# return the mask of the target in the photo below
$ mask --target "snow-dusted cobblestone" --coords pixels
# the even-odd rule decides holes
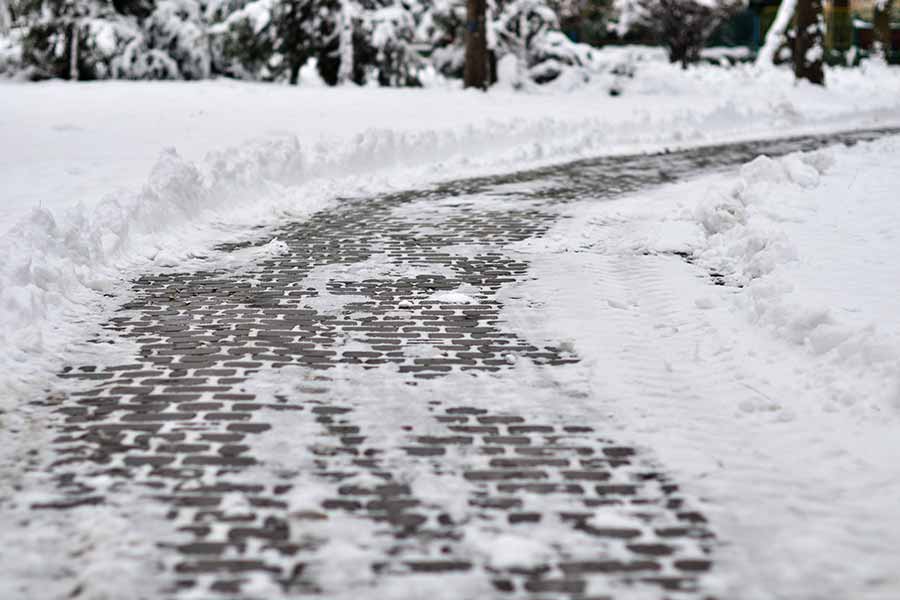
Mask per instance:
[[[98,344],[121,338],[135,349],[130,362],[111,366],[72,365],[61,375],[87,386],[41,403],[60,417],[53,443],[52,488],[33,501],[13,495],[7,501],[33,517],[16,523],[14,535],[26,541],[55,523],[96,515],[88,549],[133,538],[150,542],[143,557],[139,543],[128,543],[119,558],[117,597],[274,598],[309,594],[332,598],[490,598],[704,598],[720,589],[716,563],[716,533],[706,520],[706,502],[685,492],[667,473],[653,449],[637,446],[597,411],[572,412],[592,399],[596,365],[584,366],[569,342],[538,344],[523,336],[527,323],[501,318],[505,301],[516,302],[514,286],[530,279],[529,263],[510,246],[543,235],[560,219],[567,202],[586,197],[607,198],[702,170],[824,143],[812,138],[686,151],[664,155],[606,158],[556,169],[462,182],[344,204],[283,228],[259,242],[219,247],[220,254],[251,254],[257,260],[234,269],[211,260],[206,267],[186,273],[175,268],[142,277]],[[19,569],[6,585],[22,598],[39,598],[48,576],[63,598],[110,598],[110,581],[101,573],[79,573],[80,557],[75,551],[42,571]],[[518,307],[522,314],[540,319],[541,311]]]

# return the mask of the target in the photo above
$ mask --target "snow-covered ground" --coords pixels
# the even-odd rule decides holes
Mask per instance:
[[[900,71],[883,67],[830,71],[828,89],[795,83],[788,71],[701,67],[684,72],[667,64],[660,51],[616,49],[603,54],[608,64],[634,63],[636,76],[619,81],[612,75],[600,75],[588,86],[523,94],[497,89],[485,94],[438,87],[422,90],[324,88],[313,83],[296,88],[222,81],[190,83],[140,82],[1,84],[0,163],[4,210],[0,223],[0,364],[2,405],[16,404],[27,388],[50,373],[69,344],[83,335],[83,321],[91,321],[127,272],[170,263],[206,249],[214,239],[234,238],[240,225],[269,223],[285,214],[305,215],[341,195],[403,187],[450,177],[513,169],[577,157],[799,132],[900,123]],[[624,89],[622,97],[608,95],[613,84]]]
[[[609,413],[629,438],[646,443],[692,492],[708,499],[714,526],[727,544],[724,553],[735,578],[724,598],[896,598],[900,592],[900,443],[897,432],[900,397],[900,322],[896,314],[900,290],[900,216],[896,205],[900,174],[900,136],[885,140],[776,159],[761,157],[732,172],[693,180],[610,202],[583,202],[545,238],[517,245],[531,263],[534,279],[509,290],[508,318],[540,340],[568,343],[593,366],[591,405],[572,409]]]
[[[883,141],[775,160],[760,158],[742,168],[609,202],[584,201],[544,239],[515,246],[529,261],[534,279],[505,290],[505,318],[517,331],[579,353],[584,363],[558,368],[560,381],[549,381],[525,360],[498,378],[449,377],[417,388],[416,398],[445,394],[555,422],[618,423],[620,439],[645,443],[690,494],[710,500],[702,506],[724,544],[720,597],[745,599],[891,599],[900,596],[897,411],[900,400],[900,326],[892,311],[900,277],[896,190],[900,181],[900,137]],[[657,61],[641,64],[620,98],[607,95],[609,81],[573,91],[523,94],[500,90],[485,94],[445,90],[292,89],[230,82],[3,85],[1,171],[7,210],[0,242],[0,327],[0,410],[35,397],[33,383],[45,381],[74,351],[130,355],[135,347],[75,344],[126,294],[125,277],[146,269],[179,265],[218,241],[246,235],[246,227],[326,208],[338,196],[411,186],[450,177],[512,169],[583,156],[851,127],[900,124],[900,71],[830,71],[828,90],[793,84],[788,72],[703,68],[683,72]],[[126,493],[121,506],[85,507],[64,524],[41,520],[39,535],[7,548],[9,582],[25,581],[46,592],[47,564],[67,572],[56,579],[92,580],[88,598],[147,588],[145,568],[160,517]],[[342,396],[357,399],[363,422],[385,436],[408,421],[421,426],[428,416],[410,401],[411,390],[385,370]],[[17,446],[6,435],[0,453],[0,495],[53,489],[46,472],[25,473],[30,447],[47,451],[52,430],[26,416],[10,419],[29,445]],[[510,566],[553,545],[581,547],[563,528],[542,527],[538,538],[502,543],[474,526],[464,540],[473,553]],[[272,465],[308,441],[279,413],[286,427],[253,450]],[[324,550],[325,564],[345,566],[366,530],[340,522],[340,535]],[[450,504],[463,497],[457,490],[414,469],[409,474],[418,494]],[[22,512],[4,515],[4,531],[27,528],[31,516],[24,496]],[[277,242],[234,254],[233,262],[280,252]],[[288,378],[253,382],[257,389],[297,384]],[[467,303],[470,291],[443,292],[446,301]],[[330,272],[322,271],[306,282],[323,288]],[[312,486],[296,502],[315,500],[317,489]],[[141,536],[130,530],[125,514],[140,524]],[[61,583],[47,594],[68,595]],[[94,568],[80,574],[86,555]],[[103,364],[96,354],[83,364]]]

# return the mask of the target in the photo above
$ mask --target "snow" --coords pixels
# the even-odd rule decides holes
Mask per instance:
[[[301,218],[330,204],[336,198],[412,186],[448,178],[515,169],[598,154],[638,151],[784,133],[900,123],[900,73],[885,66],[830,72],[828,90],[795,84],[789,71],[700,67],[684,72],[668,64],[660,50],[611,49],[596,53],[599,63],[636,65],[637,75],[623,83],[619,76],[598,77],[589,85],[524,94],[501,89],[486,94],[443,87],[420,90],[317,87],[307,68],[301,88],[224,81],[2,84],[3,105],[0,180],[4,181],[4,214],[0,223],[0,247],[6,259],[0,269],[0,391],[0,409],[16,405],[35,385],[48,383],[64,352],[102,318],[102,308],[120,302],[128,275],[154,267],[168,267],[206,253],[215,241],[240,239],[249,225],[267,225],[285,217]],[[622,86],[626,100],[608,95],[611,85]]]
[[[546,423],[596,422],[597,410],[577,415],[573,389],[581,382],[556,382],[525,361],[505,373],[494,374],[454,372],[443,378],[417,381],[415,387],[398,375],[394,366],[341,365],[328,371],[328,384],[320,390],[352,411],[354,425],[365,433],[367,445],[378,449],[382,472],[411,487],[423,513],[450,514],[460,525],[461,538],[432,546],[425,544],[399,544],[390,533],[390,526],[352,512],[328,511],[327,518],[314,518],[322,513],[321,500],[336,497],[338,487],[346,485],[369,487],[386,483],[379,473],[362,473],[338,481],[310,475],[320,460],[309,451],[320,443],[327,448],[334,441],[307,411],[260,411],[253,419],[273,426],[265,435],[246,439],[259,464],[227,477],[228,483],[264,485],[283,482],[286,471],[295,490],[287,496],[293,518],[304,519],[302,527],[291,528],[291,535],[306,542],[316,541],[303,562],[330,599],[359,598],[360,594],[387,599],[419,598],[425,592],[436,598],[487,598],[496,595],[491,583],[499,570],[535,568],[564,556],[566,560],[596,560],[598,556],[624,560],[629,558],[628,541],[614,539],[600,540],[563,522],[556,512],[584,511],[580,496],[521,494],[522,511],[542,512],[544,519],[529,526],[527,535],[504,520],[473,511],[468,501],[478,485],[461,476],[465,470],[488,468],[490,458],[465,445],[446,448],[438,470],[429,459],[411,460],[401,448],[409,443],[410,430],[419,435],[445,435],[446,427],[434,419],[435,404],[450,403],[537,418]],[[263,401],[282,395],[296,397],[322,376],[303,367],[293,366],[278,371],[258,372],[244,386]],[[596,510],[589,523],[600,529],[637,530],[636,542],[658,539],[645,519],[648,506],[625,506]],[[439,577],[412,574],[392,563],[430,558],[472,562],[476,568],[456,576],[443,574]],[[338,454],[329,458],[329,470],[352,473],[354,456]],[[636,584],[633,588],[615,588],[626,598],[643,598],[649,587]],[[370,567],[375,563],[387,565],[376,578]],[[682,540],[683,548],[692,549],[698,542]],[[267,598],[288,597],[274,590]],[[284,568],[292,568],[291,559],[284,559]],[[584,437],[578,443],[593,443]],[[630,474],[618,473],[627,481]]]
[[[0,529],[13,530],[28,521],[29,490],[49,490],[51,482],[22,474],[30,449],[43,460],[49,446],[47,422],[33,421],[28,401],[59,385],[53,374],[68,360],[103,367],[135,351],[125,344],[88,344],[87,338],[128,295],[128,279],[149,270],[185,269],[201,256],[233,269],[285,250],[278,240],[219,257],[211,246],[260,234],[248,226],[270,226],[333,206],[343,197],[359,197],[459,177],[514,170],[589,156],[704,144],[727,140],[900,123],[900,73],[882,65],[828,72],[828,89],[795,83],[787,69],[672,68],[657,50],[614,49],[600,53],[600,60],[634,65],[635,78],[608,77],[527,94],[501,89],[485,94],[440,87],[421,90],[317,87],[309,76],[299,88],[222,81],[1,84],[0,167],[4,204],[0,236],[0,418],[9,438],[0,451],[0,496],[21,499],[0,517]],[[497,407],[528,404],[536,416],[582,418],[615,411],[632,434],[658,446],[674,468],[723,505],[718,524],[750,554],[732,557],[739,570],[760,560],[767,579],[798,591],[812,579],[832,598],[861,581],[893,581],[887,542],[900,525],[888,507],[897,497],[891,405],[898,402],[897,330],[892,328],[897,227],[888,208],[896,178],[885,163],[898,154],[896,139],[845,152],[799,156],[749,165],[736,175],[687,184],[647,198],[605,204],[587,220],[574,220],[544,241],[559,244],[590,242],[591,253],[561,253],[549,246],[532,258],[543,275],[521,294],[542,298],[554,344],[622,369],[623,381],[592,380],[605,397],[635,397],[637,402],[586,407],[575,395],[560,403],[558,389],[535,386],[527,363],[509,355],[513,378],[436,382],[412,392],[387,383],[347,391],[347,397],[397,401],[359,403],[369,423],[425,423],[427,415],[411,413],[421,394],[451,393]],[[98,569],[118,574],[119,589],[147,589],[154,574],[116,556],[154,555],[161,515],[142,516],[142,536],[128,531],[133,499],[120,494],[110,506],[80,509],[82,520],[35,519],[41,534],[0,557],[13,574],[7,585],[35,584],[35,556],[72,570],[88,555]],[[553,546],[576,547],[582,542],[548,521],[529,544],[518,544],[503,531],[473,524],[464,546],[491,565],[527,564]],[[367,561],[383,552],[364,523],[349,517],[329,522],[320,575],[327,588],[349,559]],[[280,414],[271,420],[289,425],[255,449],[276,473],[302,426]],[[417,492],[453,513],[447,479],[437,481],[414,468],[407,477]],[[311,272],[304,285],[320,290],[319,310],[339,310],[355,297],[330,295],[323,283],[342,274],[335,268]],[[690,266],[664,252],[696,252],[696,263],[745,286],[713,288]],[[104,597],[107,579],[84,576],[59,580],[85,587],[84,597]],[[809,544],[838,546],[856,568],[808,551]],[[476,303],[477,292],[461,289],[421,301]],[[778,536],[777,558],[797,569],[783,572],[768,558],[771,536]],[[310,484],[293,506],[301,511],[323,492]],[[491,594],[488,581],[460,581],[477,598]],[[0,597],[40,597],[35,588],[6,590],[0,582]],[[376,274],[395,267],[374,261],[346,267]],[[486,199],[455,197],[442,208],[452,212]],[[871,523],[849,522],[851,514],[878,515]],[[624,279],[629,267],[651,283]],[[67,596],[73,589],[52,589],[51,597]],[[551,293],[577,284],[578,294]],[[624,95],[614,99],[608,92],[615,83]],[[661,380],[665,394],[647,387]],[[490,199],[502,208],[510,197]],[[673,195],[683,206],[671,213]],[[845,202],[816,203],[819,196]],[[544,331],[528,320],[535,337]]]
[[[584,201],[542,239],[515,244],[531,263],[533,279],[506,291],[505,320],[530,330],[534,343],[566,341],[586,360],[594,398],[555,409],[614,417],[624,435],[653,448],[665,468],[695,495],[706,499],[712,526],[727,543],[719,558],[723,561],[722,598],[891,598],[900,591],[897,569],[900,485],[897,429],[900,402],[900,322],[896,317],[896,299],[900,293],[900,241],[895,192],[900,181],[900,137],[775,159],[761,157],[735,170],[603,203]],[[715,286],[710,272],[725,284]]]
[[[436,294],[431,297],[431,299],[442,304],[475,304],[479,301],[471,296],[461,292],[456,291],[454,292],[449,292]]]
[[[663,470],[674,474],[690,505],[700,504],[722,541],[715,596],[740,600],[895,597],[900,589],[896,559],[900,532],[897,409],[900,404],[900,325],[896,318],[900,218],[896,209],[900,137],[776,159],[761,157],[733,170],[615,200],[579,202],[544,238],[504,248],[528,258],[530,278],[505,290],[503,320],[542,346],[549,343],[583,358],[582,364],[543,369],[509,355],[510,371],[495,375],[459,373],[410,386],[390,367],[341,366],[329,372],[331,396],[352,407],[357,423],[398,480],[408,484],[429,509],[465,518],[472,484],[459,475],[488,458],[450,448],[440,474],[400,452],[413,426],[418,434],[439,433],[429,402],[438,400],[514,413],[539,422],[590,424],[612,437],[651,446]],[[0,148],[12,206],[2,249],[3,362],[20,392],[2,397],[11,404],[32,393],[23,383],[27,369],[47,374],[85,347],[72,345],[125,297],[123,278],[146,269],[187,268],[201,252],[233,270],[285,249],[278,239],[216,258],[209,244],[241,235],[242,226],[298,218],[333,205],[335,196],[364,194],[461,175],[519,168],[577,156],[900,120],[895,99],[880,88],[897,87],[897,75],[887,70],[876,84],[852,71],[829,73],[832,90],[790,84],[790,74],[775,69],[761,79],[779,90],[736,88],[733,81],[754,82],[748,71],[679,70],[652,63],[627,87],[625,104],[591,87],[563,95],[422,91],[291,89],[227,83],[8,86],[15,143]],[[173,528],[139,498],[92,481],[112,499],[108,505],[76,508],[75,519],[28,509],[39,490],[54,489],[44,466],[23,471],[29,447],[47,449],[52,428],[26,421],[11,430],[26,442],[0,448],[0,497],[13,498],[0,517],[0,530],[38,532],[0,551],[5,570],[0,597],[129,597],[131,589],[156,598],[161,539]],[[320,520],[321,500],[335,496],[337,483],[308,474],[291,476],[296,490],[286,497],[292,517],[305,520],[300,534],[319,541],[307,566],[328,597],[491,597],[490,570],[439,578],[402,573],[375,578],[368,566],[385,558],[393,539],[379,524],[339,510]],[[538,495],[526,495],[523,508],[547,514],[525,537],[501,523],[472,519],[452,554],[494,569],[529,568],[565,549],[573,560],[596,555],[596,540],[555,521]],[[313,471],[311,447],[326,435],[307,411],[261,411],[253,416],[274,429],[249,441],[260,464],[232,476],[234,483],[274,484],[288,471]],[[355,298],[327,292],[328,279],[415,276],[417,267],[395,265],[373,250],[373,259],[313,269],[301,285],[318,290],[317,310],[339,311]],[[499,210],[526,205],[539,183],[498,186],[492,193],[427,202],[435,212],[490,206]],[[265,402],[312,384],[312,374],[298,367],[254,376],[245,387]],[[598,510],[589,523],[599,529],[647,529],[636,514]],[[135,350],[119,341],[115,349],[91,344],[89,364],[101,365]],[[245,593],[275,599],[285,595],[267,576],[255,576]],[[420,301],[477,303],[477,289],[462,287]],[[221,505],[231,515],[247,510],[245,499],[232,494]],[[71,95],[70,115],[50,101],[50,92]],[[340,483],[369,486],[380,480],[364,473]],[[620,594],[597,577],[590,594]],[[604,550],[613,559],[628,554],[612,541]],[[53,165],[82,165],[81,173],[54,172]],[[421,208],[414,202],[400,209],[411,215]],[[264,140],[240,142],[275,128]],[[136,89],[141,103],[124,108]],[[126,189],[104,200],[101,190]],[[60,568],[48,578],[44,564]],[[873,92],[858,96],[857,83]]]
[[[215,33],[225,31],[230,26],[245,20],[252,25],[252,31],[258,35],[270,23],[273,4],[272,0],[256,0],[231,13],[226,20],[212,28]]]
[[[775,17],[767,32],[764,44],[757,55],[756,64],[762,66],[767,66],[772,65],[777,51],[783,42],[785,34],[793,16],[796,8],[797,0],[785,0],[779,4],[778,12]]]
[[[164,555],[157,543],[176,542],[162,509],[142,498],[138,490],[122,488],[114,477],[83,473],[84,482],[106,496],[105,503],[72,507],[64,511],[52,509],[35,509],[31,505],[58,502],[63,498],[47,466],[53,459],[49,451],[54,430],[46,418],[26,410],[25,418],[20,422],[4,419],[4,442],[0,450],[0,496],[3,500],[3,509],[0,513],[0,527],[13,542],[0,545],[0,561],[3,575],[0,579],[0,597],[25,599],[62,598],[78,596],[97,600],[120,597],[125,589],[132,598],[152,598],[164,568]]]

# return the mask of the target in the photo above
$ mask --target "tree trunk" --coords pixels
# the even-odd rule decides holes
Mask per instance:
[[[671,44],[668,49],[668,59],[671,64],[675,64],[677,63],[681,65],[682,69],[687,69],[687,54],[686,49],[679,44]]]
[[[794,72],[797,79],[806,79],[812,83],[824,86],[824,72],[823,68],[824,46],[822,0],[798,0],[796,12],[796,33],[793,51]]]
[[[468,88],[473,87],[486,89],[488,67],[486,29],[486,0],[467,0],[466,45],[464,75],[464,87]]]
[[[299,81],[299,72],[302,65],[298,63],[294,63],[290,65],[289,84],[293,86],[298,85]]]
[[[885,60],[889,60],[892,50],[892,34],[890,25],[892,10],[892,0],[876,0],[874,10],[874,27],[875,41],[877,46],[875,51],[883,53]]]
[[[497,45],[496,32],[491,28],[486,28],[487,64],[487,86],[489,87],[497,83],[498,79],[497,70]],[[495,22],[495,18],[496,2],[487,3],[486,15],[486,23],[491,23]]]
[[[73,20],[71,26],[70,52],[69,59],[69,79],[76,82],[79,78],[78,62],[79,40],[79,25],[77,20]]]
[[[349,4],[349,0],[342,0],[341,5],[339,47],[339,55],[340,61],[338,75],[338,84],[343,85],[352,81],[354,72],[353,24],[352,20],[352,16]]]
[[[528,66],[527,62],[528,48],[528,10],[522,10],[519,16],[518,30],[520,43],[518,48],[517,57],[517,83],[519,88],[524,88],[526,84]]]
[[[10,31],[12,24],[12,18],[8,0],[0,0],[0,34],[6,34]]]

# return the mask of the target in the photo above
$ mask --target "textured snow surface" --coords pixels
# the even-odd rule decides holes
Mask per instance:
[[[519,94],[500,89],[487,94],[435,88],[427,90],[292,88],[227,81],[0,84],[3,110],[0,116],[0,169],[4,209],[0,224],[0,403],[0,411],[16,405],[50,382],[64,355],[77,351],[85,335],[125,298],[126,278],[149,268],[172,268],[210,254],[215,241],[234,241],[249,233],[248,225],[270,225],[287,216],[296,219],[332,204],[339,197],[414,186],[442,179],[515,169],[604,153],[630,152],[754,137],[900,122],[900,70],[883,67],[829,72],[829,88],[795,84],[789,71],[702,67],[684,72],[667,64],[661,51],[617,49],[605,53],[607,61],[635,63],[637,77],[615,83],[625,94],[615,99],[607,94],[613,77],[571,91]]]
[[[739,169],[613,201],[580,203],[543,239],[514,245],[530,265],[529,279],[505,290],[503,317],[510,329],[584,358],[580,364],[555,367],[553,379],[526,360],[514,361],[508,373],[473,376],[459,373],[409,386],[388,366],[365,372],[352,364],[333,369],[333,395],[353,407],[355,420],[376,447],[390,449],[382,457],[416,496],[452,515],[465,514],[471,484],[458,473],[489,458],[449,452],[443,474],[422,468],[399,451],[411,427],[423,435],[443,431],[428,410],[430,400],[451,397],[460,404],[522,415],[528,422],[601,424],[611,437],[646,444],[707,516],[722,543],[710,591],[717,597],[741,600],[845,598],[879,600],[900,596],[897,561],[900,536],[897,395],[898,322],[892,311],[898,278],[896,194],[900,137],[773,160],[760,157]],[[0,583],[0,598],[157,598],[161,556],[150,540],[176,544],[186,539],[166,539],[169,526],[119,480],[91,481],[111,499],[104,505],[78,507],[76,520],[29,508],[55,487],[41,464],[54,431],[46,421],[29,422],[29,406],[24,404],[13,427],[23,443],[0,444],[0,497],[11,499],[0,516],[0,531],[37,533],[0,552],[6,576]],[[339,511],[326,521],[302,529],[323,540],[312,567],[328,598],[491,598],[488,577],[386,576],[373,583],[370,566],[391,542],[368,521]],[[577,560],[593,546],[582,534],[547,517],[525,539],[507,527],[476,521],[466,524],[459,546],[463,554],[501,569],[538,565],[555,548],[567,548]],[[259,465],[234,474],[232,483],[269,483],[313,460],[307,450],[324,432],[290,411],[265,411],[254,418],[274,428],[252,442]],[[415,276],[418,268],[377,258],[312,270],[302,284],[321,293],[321,310],[340,310],[352,296],[331,295],[325,283],[334,278],[366,279],[385,274]],[[315,381],[300,368],[255,375],[245,386],[263,402]],[[294,515],[318,510],[324,497],[334,497],[336,483],[299,475],[287,505]],[[139,351],[120,342],[66,348],[77,364],[123,364]],[[236,269],[285,250],[276,240],[218,257],[219,264]],[[166,263],[190,267],[193,240],[158,234],[153,240],[182,240],[183,245],[162,245]],[[642,527],[634,514],[598,510],[591,522],[597,529]],[[273,600],[283,596],[268,577],[256,577],[246,594]],[[588,594],[633,598],[657,598],[640,591],[622,596],[597,576]],[[236,494],[222,502],[225,512],[239,518],[249,506]],[[481,194],[482,207],[509,209],[513,199]],[[474,294],[463,286],[442,294],[451,304]],[[542,497],[528,494],[522,510],[544,512]],[[438,211],[479,201],[473,195],[433,206]],[[215,229],[192,229],[206,243],[215,238]],[[430,199],[403,207],[416,215]],[[525,183],[505,186],[505,191],[529,192]],[[372,485],[366,474],[343,483]],[[130,257],[127,269],[149,264]]]
[[[900,137],[773,160],[762,156],[734,172],[698,179],[611,202],[581,204],[542,240],[518,244],[533,266],[534,279],[509,291],[508,320],[531,331],[535,340],[564,340],[594,366],[594,390],[602,405],[630,436],[649,445],[694,493],[709,500],[712,523],[729,545],[723,551],[734,578],[728,598],[895,598],[900,592],[897,557],[900,550],[900,443],[896,434],[900,404],[900,324],[896,309],[900,283],[900,215],[896,203],[900,174]],[[539,318],[515,306],[544,306]]]

